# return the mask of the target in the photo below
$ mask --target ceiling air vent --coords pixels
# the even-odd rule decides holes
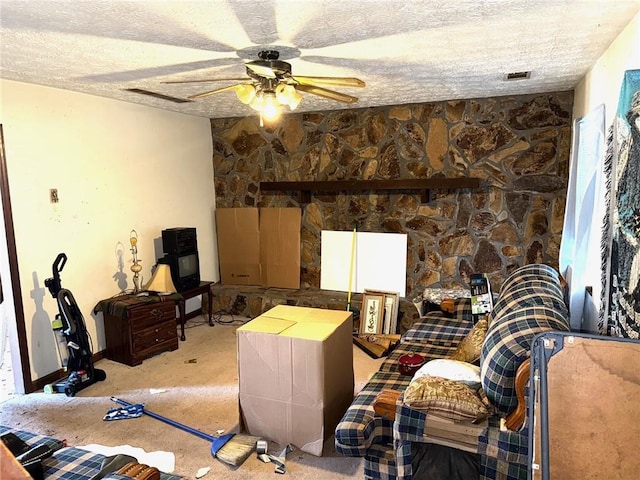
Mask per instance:
[[[504,76],[504,80],[507,81],[529,79],[531,75],[531,71],[522,71],[520,72],[516,72],[506,73]]]

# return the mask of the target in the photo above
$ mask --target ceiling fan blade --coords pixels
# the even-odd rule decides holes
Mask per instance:
[[[238,86],[243,84],[234,84],[236,85],[232,85],[205,92],[193,95],[186,97],[189,99],[194,99],[201,98],[215,94],[230,90],[235,90]]]
[[[295,86],[296,89],[301,91],[334,100],[346,103],[354,103],[358,100],[356,97],[327,89],[317,86],[300,84]]]
[[[147,79],[153,77],[173,75],[189,72],[193,75],[196,70],[202,70],[229,65],[236,65],[238,61],[231,58],[226,59],[208,60],[171,65],[166,65],[132,70],[116,71],[106,73],[83,76],[79,80],[103,82],[107,83],[137,81]]]
[[[301,84],[308,85],[331,85],[335,86],[358,87],[365,87],[365,82],[357,78],[351,77],[326,77],[304,76],[296,76],[298,75],[292,77],[292,79]]]
[[[271,67],[261,64],[257,62],[249,62],[245,64],[247,68],[259,75],[266,78],[276,78],[276,75],[274,71]]]
[[[222,81],[245,81],[247,80],[246,76],[241,78],[229,78],[201,79],[185,80],[165,81],[159,82],[165,84],[177,84],[200,83],[208,83]]]

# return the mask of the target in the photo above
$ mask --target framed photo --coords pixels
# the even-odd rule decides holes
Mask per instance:
[[[384,295],[377,294],[363,293],[362,300],[362,307],[360,315],[360,333],[367,334],[379,334],[383,332],[384,309]]]
[[[399,293],[397,292],[366,289],[364,291],[365,294],[380,295],[384,297],[383,303],[384,307],[383,321],[383,325],[381,333],[388,334],[395,334],[397,329],[397,322],[399,310]]]

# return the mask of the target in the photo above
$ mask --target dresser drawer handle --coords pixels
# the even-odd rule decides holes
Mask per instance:
[[[150,313],[152,315],[158,317],[158,321],[162,319],[163,315],[163,313],[162,311],[157,309],[153,309]]]

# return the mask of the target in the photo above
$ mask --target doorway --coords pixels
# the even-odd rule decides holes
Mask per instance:
[[[0,375],[0,401],[3,401],[15,394],[27,394],[26,385],[31,384],[24,318],[18,272],[14,230],[13,225],[6,158],[3,124],[0,124],[0,206],[2,217],[0,224],[0,237],[6,240],[0,243]],[[14,283],[17,287],[13,288]]]

